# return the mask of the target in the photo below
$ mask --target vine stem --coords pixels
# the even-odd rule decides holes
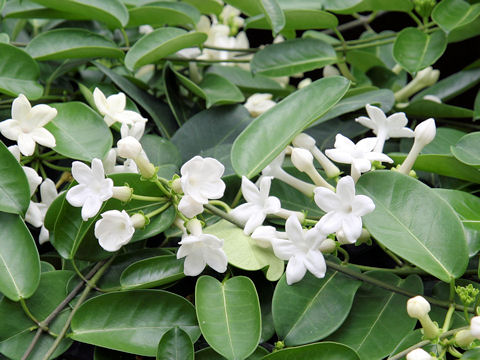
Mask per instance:
[[[221,217],[226,220],[240,228],[244,229],[244,225],[232,216],[229,214],[225,212],[210,204],[204,204],[204,208],[216,215]]]
[[[78,293],[84,285],[84,281],[80,281],[77,285],[68,295],[41,323],[43,327],[47,327],[52,320],[59,314]],[[38,342],[43,331],[42,327],[39,327],[35,336],[27,349],[20,360],[26,360],[33,350]],[[85,278],[89,279],[100,269],[104,262],[98,262],[92,269],[85,277]]]
[[[65,336],[70,326],[71,321],[76,312],[86,299],[88,295],[93,288],[91,284],[95,284],[100,279],[103,274],[108,268],[116,256],[112,256],[107,262],[103,264],[99,270],[93,275],[90,282],[86,284],[85,288],[81,295],[79,299],[72,310],[64,326],[52,345],[42,359],[43,360],[48,360],[53,354]]]

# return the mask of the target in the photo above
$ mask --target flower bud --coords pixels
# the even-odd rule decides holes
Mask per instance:
[[[468,348],[471,343],[475,340],[475,337],[474,337],[469,329],[465,329],[467,330],[461,330],[455,334],[455,343],[459,346],[463,348]]]
[[[312,82],[312,80],[310,78],[306,78],[304,79],[298,83],[297,88],[300,89],[301,89],[311,84]]]
[[[413,350],[407,354],[406,359],[407,360],[433,360],[432,356],[421,348],[416,348],[418,349]]]
[[[146,219],[146,216],[140,213],[136,213],[131,216],[130,219],[134,228],[137,229],[143,228],[149,221],[147,217]]]
[[[152,179],[156,174],[156,169],[155,167],[148,159],[144,154],[141,154],[134,159],[135,163],[137,166],[140,173],[144,178],[148,179]]]
[[[190,234],[197,236],[201,235],[202,233],[202,225],[200,221],[197,219],[195,218],[187,222],[186,227]]]
[[[313,165],[313,156],[309,151],[302,148],[293,148],[292,151],[291,156],[291,160],[293,164],[299,171],[304,172],[308,172],[312,169]]]
[[[433,118],[429,118],[416,126],[415,131],[414,129],[415,142],[417,142],[421,145],[423,145],[423,147],[431,142],[435,138],[436,132],[436,128],[435,121]]]
[[[407,312],[410,317],[419,319],[424,317],[430,312],[431,308],[429,302],[426,300],[421,296],[416,296],[412,298],[410,298],[407,302]]]
[[[132,136],[127,136],[117,142],[117,149],[118,147],[117,154],[120,156],[124,158],[133,159],[137,158],[141,153],[143,149],[142,150],[142,146],[139,141]]]
[[[184,193],[183,192],[182,186],[181,184],[181,180],[182,179],[178,178],[174,180],[173,181],[171,187],[174,192],[180,194]]]
[[[258,93],[250,96],[244,105],[250,113],[252,117],[256,117],[262,114],[277,104],[271,100],[273,96],[272,94],[264,93]]]
[[[304,148],[309,150],[313,147],[315,146],[316,142],[314,138],[309,135],[305,133],[300,133],[294,138],[292,142],[294,146]]]
[[[330,77],[340,75],[340,73],[338,69],[334,66],[330,65],[326,65],[323,69],[323,77]]]
[[[327,238],[320,244],[319,249],[322,253],[327,254],[333,253],[334,252],[336,248],[336,244],[335,241],[329,238]]]
[[[476,316],[472,318],[470,322],[470,329],[472,336],[473,336],[478,339],[480,339],[480,316]]]
[[[114,186],[113,189],[113,195],[112,197],[119,200],[123,202],[127,202],[130,201],[133,191],[133,189],[128,186]]]

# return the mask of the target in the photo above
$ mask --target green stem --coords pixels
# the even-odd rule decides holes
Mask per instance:
[[[92,288],[91,284],[95,284],[100,279],[103,274],[114,260],[115,256],[112,256],[98,271],[91,279],[91,283],[87,283],[85,288],[80,297],[76,303],[69,316],[64,326],[52,345],[44,356],[42,360],[48,360],[53,354],[65,336],[70,325],[72,319],[78,309],[83,303],[87,298]]]
[[[227,213],[231,211],[231,209],[225,202],[218,200],[210,200],[209,203],[210,204],[222,207]]]
[[[146,196],[142,195],[132,194],[131,199],[134,200],[148,201],[152,202],[165,201],[169,199],[165,197],[156,197]]]
[[[125,44],[126,47],[130,47],[130,44],[129,39],[124,28],[122,28],[124,27],[120,28],[120,30],[124,38]]]
[[[378,46],[393,43],[395,40],[395,38],[391,38],[393,39],[389,39],[378,41],[377,41],[370,43],[355,45],[349,46],[351,45],[347,45],[346,48],[337,46],[338,47],[334,47],[334,50],[339,51],[344,50],[346,51],[351,50],[360,49]]]
[[[71,263],[74,270],[79,277],[88,285],[94,288],[99,291],[101,291],[101,290],[97,288],[92,284],[90,282],[81,272],[78,268],[77,266],[74,258],[72,258]]]
[[[451,319],[454,313],[455,309],[455,304],[453,303],[451,304],[450,304],[449,308],[445,317],[444,323],[442,329],[442,333],[447,332],[451,324]]]
[[[236,194],[234,199],[231,205],[231,208],[235,208],[238,204],[240,201],[242,197],[242,193],[241,186]]]
[[[343,255],[344,259],[342,262],[342,265],[345,265],[349,263],[349,255],[347,251],[340,246],[337,246],[337,251],[341,253]]]
[[[163,193],[169,198],[171,197],[171,196],[170,192],[166,189],[158,177],[154,180],[154,182],[161,191]]]
[[[449,346],[448,349],[449,354],[455,357],[456,358],[460,358],[458,359],[462,358],[463,355],[452,346]]]
[[[23,298],[21,298],[20,301],[21,306],[24,312],[34,323],[38,325],[38,327],[42,329],[44,331],[48,331],[48,327],[42,325],[40,321],[32,314]]]
[[[56,68],[47,79],[45,85],[44,96],[48,96],[50,90],[51,84],[55,79],[58,74],[62,71],[63,71],[63,66],[70,60],[66,59],[61,65],[57,67]]]
[[[452,279],[450,282],[449,300],[450,302],[454,302],[455,298],[456,291],[455,290],[455,279]]]
[[[404,266],[400,268],[383,268],[360,265],[350,263],[349,265],[354,266],[359,269],[363,271],[378,271],[389,272],[402,275],[415,274],[427,275],[429,274],[420,269],[411,267],[409,266]]]
[[[404,265],[402,261],[393,253],[382,244],[377,241],[378,246],[390,257],[391,257],[398,266],[403,267]]]
[[[39,170],[43,179],[46,179],[48,177],[44,168],[42,164],[43,163],[39,163]]]
[[[210,63],[224,63],[222,62],[229,63],[248,63],[252,60],[248,59],[223,59],[225,60],[217,59],[212,59],[208,60],[191,58],[173,57],[165,57],[161,60],[176,62],[184,62],[188,63],[189,62]]]
[[[42,164],[52,169],[60,171],[71,171],[71,168],[62,166],[59,166],[51,163],[47,161],[43,161]]]
[[[207,210],[216,215],[219,216],[235,225],[240,228],[244,229],[244,225],[235,218],[229,214],[219,209],[214,206],[209,204],[205,204],[204,206]]]
[[[145,218],[146,217],[149,219],[154,216],[159,214],[163,212],[170,207],[171,203],[170,202],[163,205],[163,206],[147,214],[145,214]]]
[[[423,22],[411,11],[409,11],[408,14],[416,23],[419,28],[422,29],[424,26]]]
[[[257,52],[261,49],[257,48],[228,48],[212,46],[204,45],[203,48],[214,50],[223,51],[237,52],[241,52],[252,53]]]

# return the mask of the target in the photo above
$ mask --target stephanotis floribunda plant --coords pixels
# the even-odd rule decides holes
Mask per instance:
[[[0,358],[20,360],[79,359],[254,359],[443,360],[480,358],[480,281],[478,277],[480,202],[478,194],[480,155],[480,106],[477,44],[480,4],[471,0],[372,0],[302,1],[265,0],[91,1],[83,0],[0,1]]]

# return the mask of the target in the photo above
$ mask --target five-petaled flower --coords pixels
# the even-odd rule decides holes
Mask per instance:
[[[122,246],[127,244],[131,239],[135,231],[134,223],[125,210],[120,211],[116,210],[110,210],[101,214],[102,218],[95,223],[95,231],[94,229],[95,236],[99,241],[100,246],[107,251],[112,252],[119,250]]]
[[[361,217],[371,212],[375,209],[375,204],[368,196],[362,195],[355,195],[355,185],[352,177],[346,176],[339,180],[337,186],[336,193],[323,187],[316,188],[314,199],[317,205],[326,213],[314,227],[324,234],[330,234],[341,230],[344,236],[350,243],[354,243],[360,236],[362,231],[362,221]]]
[[[76,161],[72,163],[72,174],[78,184],[67,191],[66,199],[73,207],[82,207],[81,215],[83,220],[85,221],[97,214],[101,207],[103,202],[109,199],[113,196],[113,180],[105,177],[104,169],[101,160],[97,159],[92,159],[91,168],[82,162]]]
[[[124,93],[120,93],[111,95],[107,98],[99,88],[95,88],[93,95],[95,104],[100,114],[104,115],[104,120],[109,127],[116,122],[132,126],[137,122],[145,124],[148,121],[135,111],[125,110],[126,102],[126,97]]]
[[[230,214],[245,224],[244,233],[248,235],[252,233],[255,229],[262,224],[268,214],[273,214],[279,211],[281,207],[280,200],[276,197],[269,195],[272,177],[267,176],[263,176],[260,180],[259,188],[247,178],[243,175],[241,188],[243,196],[247,201],[247,203],[242,204],[232,210]]]
[[[56,142],[54,137],[44,126],[52,120],[57,114],[57,110],[45,104],[41,104],[31,107],[30,103],[24,95],[21,94],[13,101],[11,113],[12,118],[4,121],[0,122],[0,131],[2,135],[11,140],[17,141],[21,153],[26,156],[31,156],[34,152],[36,143],[48,147],[52,148],[56,146]]]

